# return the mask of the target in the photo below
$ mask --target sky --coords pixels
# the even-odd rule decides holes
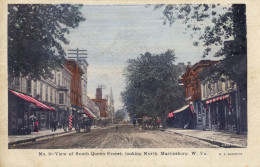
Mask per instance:
[[[154,54],[162,53],[169,49],[173,49],[177,58],[175,65],[179,62],[184,62],[186,65],[188,61],[194,64],[202,59],[204,48],[193,46],[193,42],[189,35],[182,33],[186,26],[186,25],[177,22],[171,26],[169,24],[163,25],[163,20],[160,19],[163,15],[159,9],[154,11],[152,7],[147,8],[142,5],[133,5],[129,6],[125,5],[90,5],[82,7],[81,11],[86,20],[87,21],[81,23],[76,29],[72,29],[67,38],[71,44],[64,46],[65,51],[78,48],[87,50],[88,57],[87,60],[89,64],[88,69],[88,96],[91,98],[95,98],[96,89],[98,85],[106,85],[106,89],[103,89],[103,99],[105,95],[109,95],[112,87],[115,106],[115,109],[122,109],[123,105],[120,99],[120,94],[124,89],[125,86],[123,74],[124,69],[127,65],[126,61],[129,59],[133,59],[146,52]],[[205,58],[207,59],[216,60],[212,55]]]

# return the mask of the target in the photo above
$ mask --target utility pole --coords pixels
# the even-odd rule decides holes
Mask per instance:
[[[112,87],[111,87],[110,100],[109,98],[110,102],[109,107],[110,108],[110,112],[112,123],[114,122],[114,102],[113,98]]]
[[[70,58],[76,58],[77,62],[78,62],[79,59],[84,59],[88,57],[86,56],[78,56],[81,55],[87,55],[86,51],[88,50],[79,50],[78,48],[75,50],[67,50],[71,52],[67,54],[72,55],[76,55],[76,57],[67,57]]]
[[[76,58],[76,60],[79,64],[79,60],[81,59],[85,59],[88,57],[86,56],[78,56],[81,55],[87,55],[86,51],[88,50],[79,50],[78,48],[75,50],[67,50],[71,53],[67,53],[70,55],[76,55],[76,57],[75,56],[73,57],[67,57],[70,58]],[[75,120],[76,125],[75,127],[77,131],[79,130],[78,119],[78,107],[79,103],[78,98],[80,97],[76,97],[76,113],[75,118],[76,122]]]

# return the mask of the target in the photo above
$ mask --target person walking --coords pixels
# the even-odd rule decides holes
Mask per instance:
[[[133,121],[134,129],[136,124],[136,119],[134,117]]]
[[[34,132],[38,132],[38,120],[36,120],[34,126]]]
[[[54,119],[53,119],[51,124],[52,130],[52,132],[56,131],[56,127]]]
[[[161,122],[159,118],[158,117],[157,126],[158,124],[158,128],[160,128],[160,122]]]

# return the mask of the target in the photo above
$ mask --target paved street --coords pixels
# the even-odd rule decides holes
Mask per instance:
[[[178,134],[171,133],[167,133],[163,131],[157,130],[144,130],[139,127],[134,128],[133,125],[119,125],[118,131],[115,126],[112,126],[94,129],[89,133],[73,133],[66,135],[47,139],[30,143],[20,145],[12,146],[9,148],[34,149],[70,149],[75,148],[79,149],[90,148],[207,148],[214,148],[218,146],[190,137]]]

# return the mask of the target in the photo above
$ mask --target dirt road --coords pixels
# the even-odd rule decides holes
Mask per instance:
[[[210,148],[217,147],[217,146],[211,144],[197,139],[185,136],[170,133],[165,131],[155,130],[144,130],[137,126],[134,129],[133,125],[118,125],[119,128],[117,130],[115,125],[113,126],[93,129],[90,133],[75,133],[59,137],[55,137],[48,139],[26,144],[13,146],[12,148],[31,149],[71,149],[75,148],[79,149],[90,148],[206,148],[206,147]]]

